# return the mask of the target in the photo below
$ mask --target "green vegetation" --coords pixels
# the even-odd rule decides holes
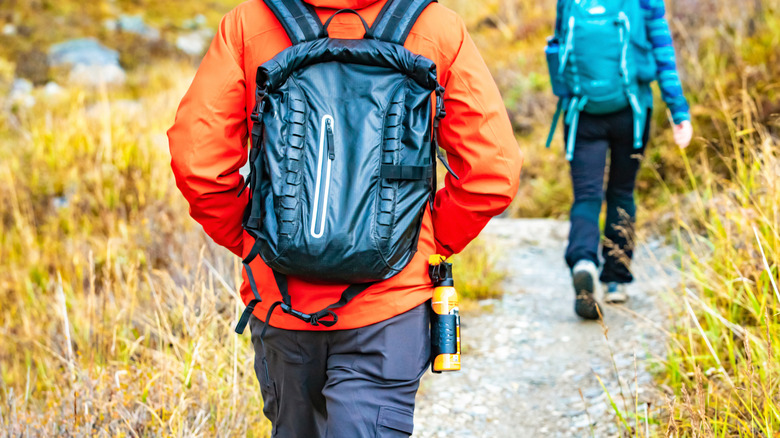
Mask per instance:
[[[669,406],[668,433],[673,436],[777,436],[780,431],[780,362],[778,358],[780,339],[780,295],[776,287],[780,255],[780,218],[777,214],[778,193],[778,137],[780,101],[780,57],[775,47],[780,40],[779,1],[770,0],[727,5],[712,4],[704,14],[683,15],[676,24],[681,36],[681,53],[701,139],[696,150],[675,157],[651,156],[651,164],[665,183],[658,186],[667,191],[654,208],[674,211],[673,235],[681,250],[684,282],[671,298],[680,313],[661,378],[678,396]],[[686,29],[699,29],[697,34],[687,33]]]
[[[452,257],[453,272],[459,297],[461,300],[474,301],[500,297],[504,294],[503,283],[507,277],[508,273],[504,266],[499,266],[501,255],[494,246],[480,239],[473,241],[463,252]],[[473,303],[467,303],[466,306],[471,307]]]
[[[677,204],[678,226],[675,236],[683,254],[681,265],[684,281],[673,298],[681,317],[675,326],[661,378],[678,396],[669,406],[668,431],[674,436],[701,436],[776,437],[780,430],[780,293],[777,286],[778,262],[780,258],[780,217],[776,208],[780,198],[778,142],[765,127],[756,123],[755,102],[743,92],[741,105],[732,106],[725,101],[721,108],[731,134],[730,153],[722,157],[728,178],[711,171],[702,171],[695,177],[691,174],[690,205]],[[700,160],[698,168],[707,169],[708,163]]]

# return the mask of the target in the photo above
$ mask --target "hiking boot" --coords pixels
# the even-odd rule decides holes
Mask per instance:
[[[596,320],[600,318],[600,309],[595,297],[599,283],[597,280],[598,275],[596,264],[589,260],[580,260],[575,265],[572,270],[573,285],[576,293],[575,304],[575,313],[583,319]]]
[[[628,295],[626,291],[626,285],[622,283],[612,282],[608,282],[606,285],[605,295],[604,299],[606,303],[615,304],[621,304],[626,302],[628,298]]]

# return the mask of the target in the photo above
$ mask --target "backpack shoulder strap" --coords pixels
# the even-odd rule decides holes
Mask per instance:
[[[322,34],[322,23],[310,5],[300,0],[263,0],[282,25],[293,45],[320,38]]]
[[[369,31],[369,37],[384,41],[403,45],[409,33],[422,12],[431,3],[437,0],[388,0],[380,12],[374,23]]]

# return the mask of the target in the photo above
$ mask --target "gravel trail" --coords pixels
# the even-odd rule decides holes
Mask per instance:
[[[618,406],[633,411],[637,381],[639,389],[639,412],[643,414],[647,402],[656,407],[660,400],[648,369],[654,358],[664,355],[663,333],[653,326],[664,326],[667,318],[660,303],[660,294],[675,282],[674,269],[660,261],[668,258],[669,250],[652,243],[641,245],[637,252],[635,267],[637,281],[629,289],[629,302],[623,306],[606,306],[604,322],[608,331],[600,323],[582,321],[573,312],[573,292],[568,271],[563,259],[569,223],[553,220],[493,219],[481,237],[494,244],[503,255],[509,274],[503,299],[483,302],[483,311],[464,315],[462,319],[463,370],[456,373],[437,375],[428,374],[423,380],[415,414],[415,437],[618,437],[614,411],[596,376],[600,377]]]

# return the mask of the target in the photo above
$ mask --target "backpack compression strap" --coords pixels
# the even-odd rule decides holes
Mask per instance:
[[[282,25],[291,41],[293,45],[308,41],[316,40],[322,36],[322,30],[323,26],[317,15],[310,5],[300,0],[263,0]]]
[[[369,31],[368,37],[384,41],[403,45],[409,33],[422,12],[431,3],[437,0],[388,0],[382,9]]]

